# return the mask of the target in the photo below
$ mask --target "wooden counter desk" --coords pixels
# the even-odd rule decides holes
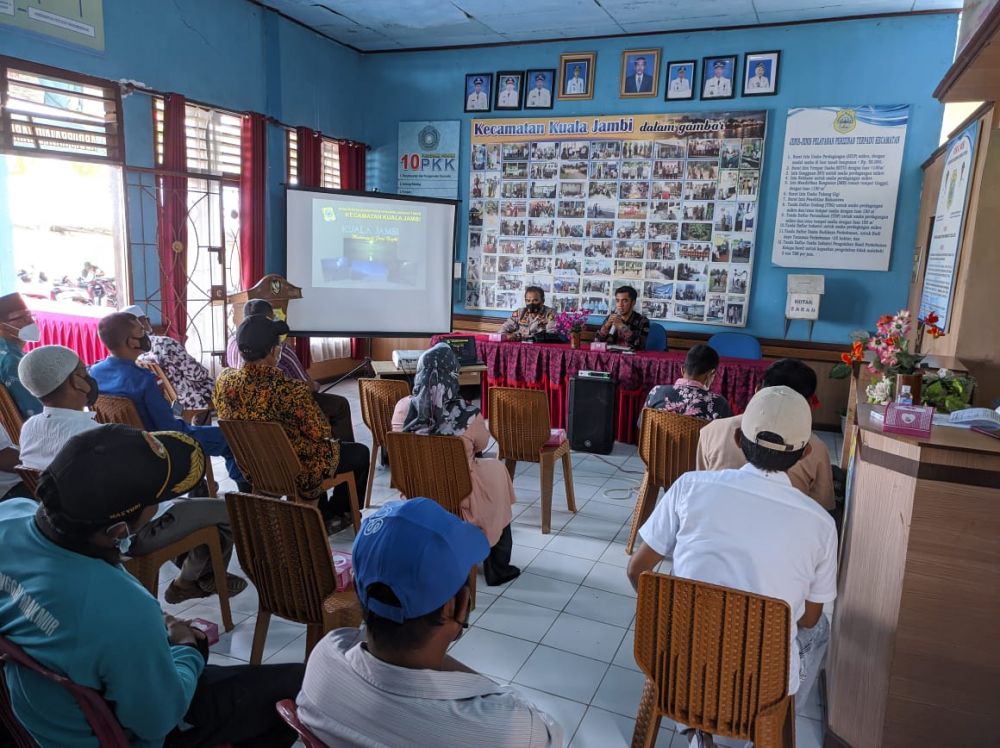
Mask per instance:
[[[1000,441],[965,429],[936,426],[927,440],[882,433],[880,424],[870,422],[871,405],[857,408],[859,426],[842,545],[838,588],[827,667],[827,747],[848,745],[854,748],[899,748],[995,744],[1000,704]]]

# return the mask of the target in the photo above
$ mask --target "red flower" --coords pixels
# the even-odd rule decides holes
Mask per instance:
[[[879,325],[883,325],[887,324],[893,320],[892,315],[884,315],[879,318],[878,323]]]
[[[842,353],[840,358],[842,362],[848,365],[852,364],[853,360],[851,354],[847,353]]]
[[[858,340],[853,343],[852,350],[852,355],[854,359],[860,361],[863,357],[863,342]]]

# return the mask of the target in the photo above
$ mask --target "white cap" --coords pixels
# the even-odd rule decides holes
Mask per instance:
[[[792,452],[804,448],[810,440],[812,431],[812,417],[808,402],[796,391],[786,386],[773,386],[760,389],[750,401],[742,417],[741,431],[748,440],[762,447],[778,451]],[[759,437],[764,431],[781,438],[781,442]]]
[[[48,395],[65,382],[80,363],[80,359],[74,351],[61,345],[46,345],[32,350],[23,357],[18,366],[18,379],[31,394],[39,398]]]
[[[121,310],[122,313],[132,314],[138,318],[148,317],[147,313],[141,306],[137,305],[132,305]]]

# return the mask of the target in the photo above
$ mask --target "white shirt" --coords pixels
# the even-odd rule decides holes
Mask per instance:
[[[479,93],[474,92],[468,95],[466,108],[469,110],[488,110],[488,100],[485,92],[480,91]]]
[[[508,90],[506,89],[500,92],[498,103],[499,106],[517,106],[519,102],[518,101],[519,96],[517,90]]]
[[[670,94],[689,94],[691,90],[690,81],[688,78],[675,78],[670,84]]]
[[[302,688],[296,700],[300,721],[326,745],[386,747],[398,746],[427,747],[476,745],[487,746],[515,746],[526,748],[561,748],[564,739],[561,727],[512,688],[498,685],[487,677],[474,673],[403,668],[381,661],[362,646],[365,636],[361,629],[340,628],[323,637],[309,656]]]
[[[585,91],[585,79],[581,77],[577,78],[574,77],[569,80],[566,85],[566,94],[583,94]]]
[[[549,90],[545,88],[540,89],[536,87],[529,92],[527,99],[527,107],[537,107],[541,108],[550,106],[551,102],[551,98]]]
[[[747,91],[765,91],[770,90],[771,86],[769,79],[765,76],[755,76],[748,81],[747,86]]]
[[[21,435],[21,462],[24,466],[40,470],[45,470],[68,440],[76,435],[100,426],[95,419],[97,413],[44,406],[43,412],[28,419],[23,425]]]
[[[798,619],[805,613],[805,602],[826,603],[836,599],[837,541],[834,520],[817,503],[793,487],[786,473],[766,473],[749,464],[737,470],[685,473],[668,490],[638,534],[654,552],[673,559],[672,575],[747,591],[787,601],[791,609],[791,647],[789,693],[795,694],[799,685],[799,655],[795,640]]]
[[[718,78],[713,76],[706,82],[703,95],[706,97],[719,97],[728,96],[732,94],[731,81],[727,78]]]
[[[20,482],[20,478],[16,473],[12,472],[0,471],[0,498],[4,495],[11,489]],[[16,448],[6,431],[1,425],[0,427],[0,451],[11,448]],[[22,428],[22,443],[23,441],[23,426]]]

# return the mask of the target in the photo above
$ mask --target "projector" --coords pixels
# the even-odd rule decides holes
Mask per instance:
[[[400,370],[410,372],[415,372],[417,367],[417,362],[420,356],[425,351],[421,350],[395,350],[392,354],[392,360],[394,365]]]

